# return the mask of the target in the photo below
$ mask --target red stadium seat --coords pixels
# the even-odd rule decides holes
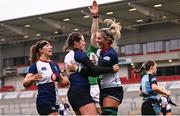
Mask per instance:
[[[32,86],[26,87],[25,91],[26,90],[37,90],[37,86],[33,85]]]
[[[0,92],[10,92],[15,90],[15,87],[10,85],[8,86],[4,86],[0,88]]]

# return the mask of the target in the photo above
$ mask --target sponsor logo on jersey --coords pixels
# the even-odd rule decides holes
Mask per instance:
[[[45,67],[41,67],[41,71],[42,70],[44,71],[48,69]]]
[[[108,56],[106,56],[102,58],[105,59],[103,60],[110,61],[110,57]]]

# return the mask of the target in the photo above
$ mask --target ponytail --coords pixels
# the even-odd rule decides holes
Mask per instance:
[[[140,68],[134,68],[133,72],[136,73],[140,73],[144,71],[144,67],[145,63],[143,63]]]
[[[104,39],[106,39],[111,46],[112,47],[116,50],[117,54],[118,52],[118,50],[117,41],[121,38],[121,34],[120,30],[121,32],[121,27],[120,23],[115,22],[115,20],[109,19],[105,19],[104,22],[106,24],[108,28],[103,28],[99,30],[99,31]]]
[[[39,59],[40,56],[39,49],[42,49],[44,45],[45,46],[47,44],[49,44],[49,42],[45,40],[40,40],[42,41],[39,41],[35,44],[30,47],[30,51],[29,56],[30,64],[34,63],[35,62]]]
[[[134,69],[134,73],[140,73],[144,71],[149,71],[152,65],[153,66],[157,63],[154,61],[148,60],[147,62],[143,63],[141,67],[138,69]]]
[[[29,58],[30,64],[34,63],[38,58],[37,57],[36,48],[36,44],[35,44],[33,45],[32,45],[30,49],[30,53]]]
[[[108,24],[106,25],[110,28],[109,29],[111,32],[113,36],[115,42],[121,38],[121,32],[120,32],[122,27],[121,27],[120,23],[114,22],[116,21],[111,19],[107,19],[103,21],[105,22],[103,23]]]

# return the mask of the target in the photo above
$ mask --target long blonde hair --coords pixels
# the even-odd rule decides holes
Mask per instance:
[[[114,38],[114,41],[116,41],[120,39],[121,37],[121,32],[120,32],[122,28],[120,24],[121,23],[116,23],[114,18],[114,20],[110,19],[105,19],[104,22],[108,27],[112,34]]]
[[[104,22],[107,26],[107,28],[103,28],[98,31],[100,32],[102,37],[110,42],[107,42],[114,48],[117,53],[118,53],[118,49],[117,42],[121,37],[121,31],[122,27],[121,27],[120,23],[116,23],[115,20],[109,19],[105,19]]]

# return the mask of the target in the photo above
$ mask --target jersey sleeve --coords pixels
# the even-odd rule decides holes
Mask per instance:
[[[53,73],[54,73],[58,76],[60,76],[61,71],[59,65],[57,63],[53,62],[51,62],[50,65],[52,69]]]
[[[139,89],[140,89],[141,92],[142,90],[142,86],[141,84]]]
[[[74,57],[77,62],[81,62],[83,59],[88,58],[87,54],[85,52],[78,50],[80,51],[76,51]]]
[[[62,78],[60,74],[61,72],[60,68],[58,64],[54,62],[50,62],[50,65],[53,72],[56,76],[56,78],[57,79],[53,80],[59,82],[59,79]]]
[[[56,62],[55,65],[57,69],[56,69],[58,73],[61,73],[61,70],[58,64]]]
[[[83,67],[82,66],[81,73],[87,76],[97,76],[101,74],[110,73],[114,72],[113,71],[113,68],[111,67],[103,67],[94,65],[89,59],[90,58],[86,58],[81,61],[82,63],[85,67]]]
[[[155,76],[151,75],[149,75],[150,79],[149,77],[151,85],[153,84],[157,84],[157,80]]]
[[[37,74],[38,73],[36,65],[36,63],[33,63],[29,68],[28,73]]]
[[[113,72],[113,68],[111,67],[102,67],[94,65],[89,59],[89,58],[86,54],[85,52],[81,51],[76,51],[75,54],[75,59],[77,62],[81,62],[85,67],[82,67],[81,73],[87,76],[97,76],[101,74],[107,73],[111,73]]]
[[[100,66],[111,67],[118,62],[115,61],[117,61],[116,56],[118,55],[113,52],[108,52],[108,54],[107,52],[99,62],[99,64]]]

